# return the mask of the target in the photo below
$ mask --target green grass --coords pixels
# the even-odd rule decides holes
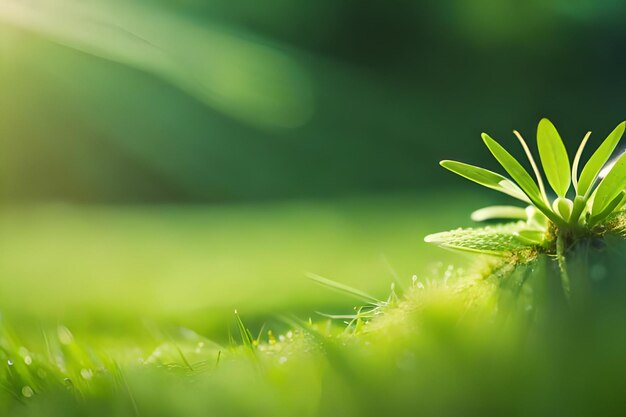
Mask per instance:
[[[415,198],[395,197],[387,198],[220,207],[96,208],[58,206],[5,208],[0,214],[0,298],[3,316],[0,343],[4,369],[5,402],[14,413],[34,413],[38,406],[22,404],[61,400],[59,407],[72,407],[74,397],[98,399],[131,410],[135,407],[125,374],[142,379],[141,386],[163,383],[171,372],[157,370],[155,380],[146,374],[162,368],[177,374],[205,374],[219,367],[233,366],[239,344],[247,344],[257,361],[273,352],[289,352],[289,361],[294,361],[295,343],[304,344],[305,335],[293,328],[293,320],[308,319],[327,321],[316,312],[349,314],[359,301],[325,289],[305,277],[311,273],[322,275],[385,298],[392,282],[398,281],[410,285],[412,275],[425,276],[439,262],[458,258],[450,253],[436,254],[438,250],[421,242],[423,235],[463,215],[458,207],[447,207],[425,221],[430,208]],[[232,312],[238,308],[252,333],[241,338]],[[342,333],[342,323],[328,324],[330,331]],[[281,341],[280,331],[292,336],[294,329],[297,336]],[[313,343],[303,351],[315,350]],[[271,326],[274,336],[266,333]]]
[[[89,209],[45,208],[3,212],[2,272],[13,272],[13,279],[3,279],[2,301],[6,314],[0,329],[0,414],[14,416],[336,416],[427,415],[431,416],[540,415],[620,415],[626,343],[625,285],[620,278],[626,249],[620,239],[607,241],[608,248],[582,247],[569,262],[574,295],[586,293],[564,308],[556,263],[544,254],[527,265],[516,265],[516,258],[459,258],[421,243],[421,236],[452,220],[460,221],[461,207],[443,207],[435,214],[415,199],[394,198],[320,203],[295,203],[247,208]],[[316,309],[349,316],[354,305],[368,304],[352,297],[352,286],[378,300],[349,325],[314,314]],[[342,292],[329,291],[304,278],[304,269],[340,280]],[[144,287],[161,285],[172,276],[168,304]],[[399,276],[391,297],[390,283],[395,281],[380,258],[381,246]],[[216,260],[231,257],[230,268],[214,269]],[[109,286],[95,281],[110,275]],[[443,259],[443,267],[426,270]],[[448,267],[448,260],[464,267]],[[259,274],[247,273],[255,265]]]
[[[422,275],[432,266],[434,259],[444,262],[454,257],[422,243],[422,236],[452,221],[458,222],[463,215],[459,207],[444,208],[426,221],[429,210],[419,199],[398,198],[372,200],[358,199],[323,203],[301,202],[245,207],[77,208],[61,206],[7,209],[0,213],[0,298],[4,314],[34,323],[57,322],[91,330],[146,320],[184,325],[213,334],[224,332],[223,321],[237,308],[247,315],[280,314],[284,312],[311,312],[320,309],[346,306],[346,300],[311,283],[304,275],[310,272],[383,295],[393,280],[391,269],[408,282],[413,274]]]

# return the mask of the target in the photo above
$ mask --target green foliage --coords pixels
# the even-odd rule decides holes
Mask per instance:
[[[513,250],[525,248],[528,244],[528,237],[521,235],[520,232],[525,231],[526,224],[522,222],[477,228],[458,229],[429,235],[425,239],[426,242],[437,244],[443,247],[465,251],[498,255]]]
[[[591,157],[583,169],[578,182],[577,195],[587,195],[603,166],[608,160],[616,147],[624,132],[626,124],[626,122],[622,122],[611,132],[605,140]],[[581,144],[581,147],[577,156],[579,158],[586,141],[585,139]],[[576,171],[571,175],[575,178]]]
[[[440,165],[449,170],[472,181],[484,186],[504,193],[523,201],[530,203],[530,200],[518,186],[510,180],[501,175],[488,170],[459,162],[455,161],[445,160],[440,162]]]
[[[490,171],[459,162],[446,160],[440,163],[443,167],[459,175],[488,188],[503,192],[530,203],[533,210],[525,210],[521,207],[501,206],[490,207],[473,212],[472,219],[479,221],[498,219],[525,219],[526,223],[515,223],[512,230],[497,228],[459,230],[427,236],[425,240],[445,247],[489,253],[516,250],[521,242],[531,246],[554,248],[553,241],[559,236],[575,239],[596,233],[596,227],[606,222],[609,217],[622,208],[626,185],[626,154],[622,155],[613,165],[606,165],[624,132],[626,123],[622,122],[614,129],[591,157],[578,177],[578,167],[590,132],[583,138],[571,166],[566,148],[556,128],[549,120],[544,118],[539,123],[537,131],[537,145],[543,170],[548,182],[557,195],[551,201],[544,188],[542,176],[526,143],[518,132],[514,131],[526,153],[536,177],[536,181],[516,158],[486,133],[481,134],[484,143],[512,180]],[[574,194],[567,196],[573,183]],[[489,235],[493,240],[492,244],[488,243]],[[481,236],[477,243],[476,236]]]
[[[537,142],[540,158],[548,181],[557,195],[561,197],[565,196],[569,188],[571,179],[569,161],[567,152],[562,140],[558,132],[554,126],[549,120],[544,118],[539,122],[537,133]]]

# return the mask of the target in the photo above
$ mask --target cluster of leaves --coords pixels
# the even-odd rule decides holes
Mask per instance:
[[[472,213],[472,219],[479,221],[498,219],[518,220],[506,228],[476,229],[461,229],[427,236],[425,240],[445,247],[482,252],[499,252],[515,249],[520,246],[537,246],[550,247],[555,237],[562,236],[573,238],[591,234],[613,214],[622,209],[626,201],[626,152],[613,161],[609,162],[625,130],[626,122],[620,123],[608,136],[592,155],[579,174],[579,166],[583,151],[591,133],[587,132],[582,141],[571,164],[566,148],[556,128],[549,120],[544,118],[539,122],[537,130],[537,148],[545,176],[556,196],[550,199],[538,166],[527,144],[518,132],[514,131],[530,162],[535,178],[505,149],[485,132],[481,136],[488,149],[508,174],[509,178],[486,169],[451,160],[440,161],[443,167],[469,180],[494,190],[499,191],[526,203],[528,207],[502,206],[487,207]]]

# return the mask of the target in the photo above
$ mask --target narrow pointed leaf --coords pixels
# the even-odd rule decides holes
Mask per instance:
[[[537,131],[537,143],[540,157],[545,174],[549,183],[558,196],[564,197],[570,187],[571,173],[569,159],[566,149],[560,136],[554,125],[548,119],[544,118],[539,123]]]
[[[524,201],[529,201],[521,189],[504,176],[486,169],[456,161],[445,160],[440,162],[441,166],[458,175],[491,189],[499,191]]]
[[[575,155],[572,167],[572,171],[571,175],[572,183],[577,194],[579,189],[578,184],[578,169],[581,157],[588,140],[591,134],[589,130],[583,138]]]
[[[589,192],[602,168],[609,159],[620,140],[624,132],[626,126],[626,122],[622,122],[611,132],[597,150],[593,154],[582,170],[578,183],[578,195],[585,195]]]
[[[592,215],[596,215],[604,211],[604,210],[626,187],[626,153],[624,153],[617,161],[605,178],[602,181],[596,190],[592,208]]]
[[[526,220],[527,216],[526,209],[521,207],[511,206],[488,206],[475,211],[471,215],[471,219],[478,222],[496,219],[507,219]]]
[[[528,197],[533,205],[538,209],[549,219],[557,225],[564,225],[563,220],[548,207],[542,198],[539,188],[530,175],[514,157],[486,133],[482,133],[482,138],[484,142],[494,156],[525,193]]]
[[[540,201],[541,197],[538,186],[533,180],[531,176],[515,158],[499,144],[485,133],[483,133],[482,136],[484,142],[493,155],[514,180],[533,202]]]

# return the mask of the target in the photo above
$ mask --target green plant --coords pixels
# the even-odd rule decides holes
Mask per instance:
[[[626,152],[618,157],[614,163],[607,164],[625,130],[626,122],[620,123],[608,136],[589,159],[579,175],[579,164],[591,131],[585,135],[576,153],[571,165],[566,148],[556,128],[549,120],[544,118],[539,122],[537,130],[537,148],[546,179],[556,196],[550,198],[537,164],[526,142],[518,132],[513,131],[529,160],[535,179],[529,173],[512,155],[486,133],[481,134],[485,145],[508,174],[509,178],[485,169],[460,162],[448,160],[440,161],[443,167],[465,178],[491,189],[502,192],[527,204],[527,208],[512,206],[490,206],[474,212],[472,218],[478,221],[497,219],[517,220],[512,223],[477,229],[460,229],[426,236],[425,241],[452,248],[487,253],[499,253],[533,246],[549,253],[562,253],[566,244],[586,236],[599,235],[607,221],[613,214],[621,210],[625,203],[626,173]]]

